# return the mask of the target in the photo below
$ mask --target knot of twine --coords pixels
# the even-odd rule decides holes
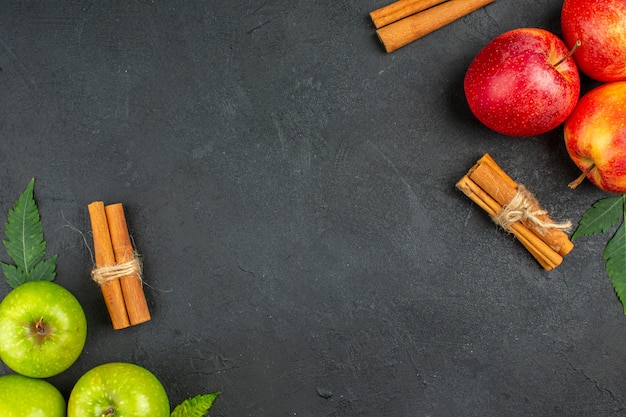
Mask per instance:
[[[547,217],[547,211],[539,209],[539,205],[535,197],[524,186],[520,184],[515,195],[507,205],[503,207],[502,211],[493,218],[494,222],[507,230],[514,224],[518,222],[531,222],[536,226],[535,230],[542,234],[546,233],[550,230],[566,230],[570,229],[572,225],[571,221],[566,221],[561,223],[557,223]]]
[[[135,254],[130,261],[94,268],[91,272],[92,280],[101,285],[111,281],[119,279],[126,276],[136,274],[140,281],[142,281],[142,266],[139,257]]]

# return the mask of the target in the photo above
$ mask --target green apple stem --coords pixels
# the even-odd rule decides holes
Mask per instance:
[[[596,165],[592,163],[591,165],[584,170],[580,176],[573,181],[568,184],[569,189],[574,189],[578,187],[584,180],[591,171],[595,166]]]
[[[36,322],[34,326],[36,331],[38,335],[45,335],[47,331],[46,327],[44,324],[44,318],[42,317],[41,316],[37,322]]]
[[[115,409],[111,406],[109,406],[104,412],[102,415],[102,417],[107,417],[113,415],[115,413]]]
[[[554,63],[554,67],[556,67],[558,66],[566,60],[571,57],[576,50],[581,44],[581,40],[577,40],[574,46],[568,53],[568,54],[561,59],[555,64]]]

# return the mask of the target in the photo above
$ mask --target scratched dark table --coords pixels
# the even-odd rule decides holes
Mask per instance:
[[[514,238],[500,229],[453,185],[487,151],[515,180],[526,185],[554,217],[578,222],[583,212],[604,195],[587,182],[574,192],[566,184],[580,173],[566,155],[561,129],[533,138],[508,138],[489,131],[472,117],[462,91],[463,74],[476,53],[493,37],[515,27],[540,27],[559,33],[560,0],[497,1],[393,53],[384,53],[367,13],[387,3],[376,0],[297,1],[127,1],[123,2],[6,0],[0,3],[0,214],[7,212],[32,177],[50,255],[58,254],[57,282],[75,293],[88,315],[88,339],[82,356],[68,371],[50,379],[67,397],[78,377],[93,366],[110,361],[131,361],[150,369],[161,379],[173,405],[195,394],[220,391],[211,416],[299,417],[388,416],[622,416],[626,402],[626,317],[607,277],[601,255],[609,235],[578,239],[560,267],[546,273]],[[131,234],[144,263],[145,289],[152,315],[150,323],[114,332],[97,286],[90,280],[92,240],[87,205],[94,200],[124,203]],[[0,296],[9,288],[0,281]],[[1,247],[0,260],[9,261]],[[583,77],[583,91],[591,84]]]

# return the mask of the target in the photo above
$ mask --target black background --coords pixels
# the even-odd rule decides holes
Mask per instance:
[[[374,0],[166,1],[4,1],[0,3],[0,212],[6,213],[33,176],[49,254],[59,254],[57,282],[75,293],[88,315],[88,339],[82,356],[67,372],[49,379],[67,396],[78,377],[93,366],[110,361],[129,361],[147,367],[161,379],[173,405],[195,394],[222,390],[211,416],[622,416],[626,394],[626,319],[600,258],[609,234],[579,240],[559,268],[545,272],[523,248],[453,186],[486,151],[516,180],[526,185],[554,217],[578,222],[584,211],[605,194],[586,183],[573,192],[566,185],[580,173],[566,155],[561,129],[533,138],[508,138],[489,131],[474,119],[466,105],[462,85],[464,73],[475,54],[493,37],[515,27],[540,27],[559,33],[560,0],[500,0],[390,55],[383,52],[367,13],[387,3]],[[92,262],[88,203],[98,200],[123,203],[137,250],[142,254],[152,321],[120,332],[112,329],[98,288],[89,278]],[[583,77],[583,90],[592,83]]]

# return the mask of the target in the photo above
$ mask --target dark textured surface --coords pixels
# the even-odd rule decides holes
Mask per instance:
[[[535,26],[559,32],[560,0],[498,1],[388,56],[377,42],[367,12],[386,4],[378,0],[229,2],[88,2],[4,1],[0,3],[0,212],[6,212],[32,176],[50,253],[59,253],[57,282],[75,292],[89,316],[89,336],[83,355],[70,370],[50,380],[67,396],[78,376],[97,364],[117,360],[140,363],[161,377],[173,404],[198,393],[222,390],[211,416],[329,416],[620,416],[626,399],[626,320],[603,267],[601,253],[608,236],[582,239],[558,269],[545,273],[514,239],[499,229],[453,185],[480,156],[488,151],[513,178],[527,185],[554,216],[578,221],[584,210],[603,195],[587,183],[573,193],[566,184],[579,174],[566,155],[560,130],[536,138],[505,138],[483,128],[469,113],[462,90],[462,77],[473,56],[493,37],[514,27]],[[148,298],[154,318],[147,324],[116,332],[111,327],[98,288],[89,280],[91,235],[86,205],[95,200],[125,203],[130,229],[144,261]]]

